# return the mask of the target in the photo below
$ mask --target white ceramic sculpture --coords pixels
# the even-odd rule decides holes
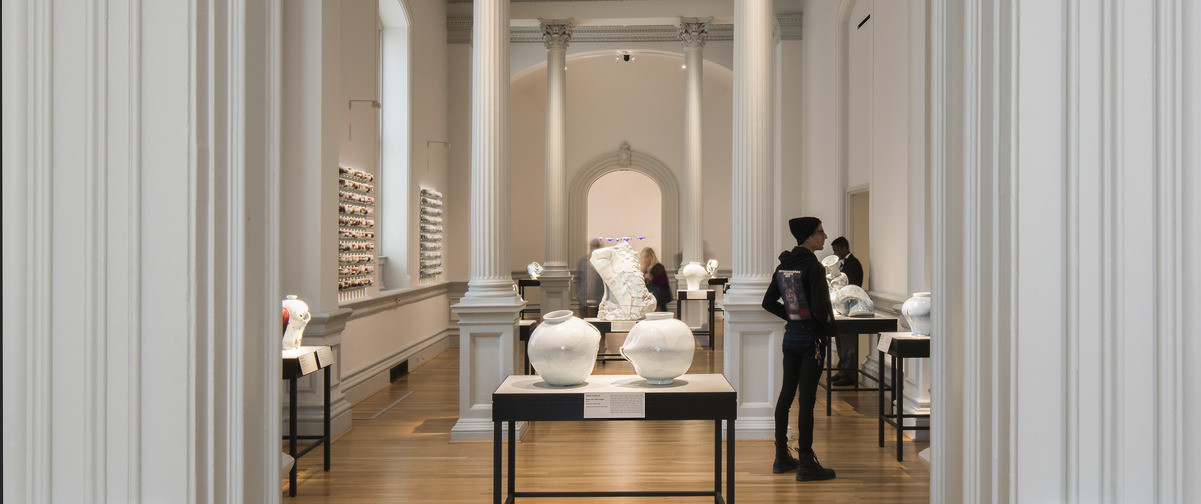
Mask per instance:
[[[538,279],[540,275],[543,271],[543,267],[539,263],[535,261],[530,263],[527,267],[527,272],[531,279]]]
[[[620,350],[622,356],[632,363],[637,374],[653,385],[664,385],[672,383],[675,378],[686,373],[692,362],[696,344],[691,329],[683,322],[674,318],[671,312],[653,312],[647,314],[645,320],[638,322],[630,331]]]
[[[681,276],[683,276],[687,284],[687,290],[692,291],[700,290],[701,286],[701,282],[709,277],[708,271],[698,262],[693,261],[684,266],[681,271]]]
[[[931,292],[915,292],[912,297],[905,301],[902,306],[901,310],[906,319],[912,333],[916,335],[929,336],[932,328],[930,319],[931,299]]]
[[[841,273],[839,265],[841,259],[836,255],[832,254],[822,259],[821,264],[826,268],[826,276],[831,304],[836,301],[839,290],[847,286],[849,283],[848,277],[843,273]]]
[[[616,245],[595,250],[591,255],[590,261],[605,284],[605,292],[598,308],[598,318],[606,320],[637,320],[655,309],[656,303],[654,296],[650,294],[646,287],[636,254],[627,241],[621,241]]]
[[[836,311],[844,316],[855,317],[871,317],[874,313],[874,304],[868,295],[861,287],[853,285],[847,285],[840,288],[836,293],[835,298],[832,303]]]
[[[287,295],[282,302],[282,308],[288,311],[288,324],[283,336],[282,345],[284,350],[292,350],[300,347],[304,330],[311,318],[307,304],[295,295]]]
[[[838,266],[840,259],[837,255],[831,254],[821,260],[821,264],[825,267],[827,278],[831,278],[841,274],[840,268]]]
[[[706,270],[711,278],[715,276],[717,272],[718,268],[718,261],[715,259],[710,259],[706,264]]]
[[[529,361],[536,371],[548,384],[556,386],[569,386],[583,383],[594,369],[601,336],[596,328],[579,318],[573,316],[569,309],[549,312],[543,318],[543,322],[536,327],[530,337],[527,347]]]

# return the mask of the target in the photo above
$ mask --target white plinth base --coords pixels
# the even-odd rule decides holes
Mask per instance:
[[[451,442],[468,442],[483,441],[490,442],[494,440],[493,421],[480,421],[476,419],[465,419],[461,418],[451,429]],[[516,437],[519,441],[523,439],[525,434],[529,431],[530,423],[522,421],[516,423]],[[507,436],[507,422],[502,424],[502,436]]]
[[[774,408],[782,381],[782,359],[781,346],[784,329],[783,321],[764,310],[758,302],[753,301],[735,302],[728,300],[723,304],[725,333],[724,344],[724,367],[726,377],[738,392],[738,417],[735,434],[737,439],[774,439]]]
[[[470,298],[471,290],[462,302],[451,307],[459,320],[460,341],[459,386],[459,419],[451,432],[451,441],[491,441],[493,435],[491,394],[506,377],[514,373],[519,351],[517,325],[518,316],[525,303],[515,295],[508,297],[489,297],[479,296]]]

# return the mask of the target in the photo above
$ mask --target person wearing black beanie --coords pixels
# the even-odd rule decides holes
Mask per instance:
[[[819,218],[801,217],[789,220],[789,228],[799,244],[795,248],[779,254],[780,263],[773,276],[762,303],[765,309],[786,321],[783,343],[783,367],[782,386],[775,409],[775,429],[776,451],[772,472],[781,473],[796,470],[796,481],[811,481],[833,479],[836,475],[834,470],[822,467],[812,449],[814,420],[813,415],[825,346],[834,332],[834,319],[824,268],[814,254],[824,247],[826,235]],[[791,455],[787,443],[787,424],[792,401],[799,392],[798,430],[799,460]]]

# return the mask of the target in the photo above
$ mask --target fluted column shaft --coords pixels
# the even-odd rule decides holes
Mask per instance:
[[[474,3],[472,58],[472,127],[470,224],[471,228],[471,269],[467,298],[512,296],[512,281],[510,267],[509,88],[509,0],[479,0]]]
[[[773,254],[771,248],[775,217],[772,213],[772,112],[771,107],[772,87],[772,29],[771,2],[767,0],[735,0],[734,131],[732,189],[733,271],[728,299],[746,298],[746,303],[763,295],[774,268]]]
[[[566,50],[569,43],[572,29],[571,19],[561,20],[541,20],[544,44],[547,50],[546,141],[545,166],[545,268],[550,269],[560,269],[566,271],[568,262],[567,253],[567,215],[566,196],[567,190],[565,161],[566,151]]]
[[[681,218],[682,266],[692,261],[704,262],[702,217],[703,211],[702,200],[702,142],[703,50],[707,37],[710,18],[680,18],[680,38],[683,43],[685,58],[685,85],[684,89],[685,129],[685,161],[683,201],[684,206]]]

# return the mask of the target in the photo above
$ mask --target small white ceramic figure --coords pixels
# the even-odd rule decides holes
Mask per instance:
[[[861,287],[853,285],[845,285],[838,290],[832,303],[836,311],[844,316],[855,317],[871,317],[874,313],[874,304],[868,295]]]
[[[598,249],[591,254],[590,261],[605,284],[605,292],[598,308],[598,318],[606,320],[637,320],[647,313],[653,311],[656,305],[655,297],[647,290],[642,272],[640,271],[637,256],[627,241],[620,241],[617,245]]]
[[[620,350],[622,356],[632,363],[637,374],[653,385],[664,385],[671,384],[675,378],[686,373],[692,362],[696,344],[691,329],[683,322],[674,318],[671,312],[653,312],[646,315],[646,319],[637,323],[630,331]]]
[[[548,384],[556,386],[569,386],[583,383],[593,371],[600,343],[600,333],[596,328],[579,318],[573,316],[571,310],[557,310],[544,315],[543,322],[536,327],[531,335],[527,348],[527,353],[531,364],[538,373]]]
[[[535,261],[530,263],[527,267],[527,273],[529,274],[530,278],[535,280],[539,278],[540,275],[543,271],[543,267],[539,263]]]
[[[304,330],[311,318],[307,304],[295,295],[288,295],[282,302],[282,308],[288,311],[288,324],[283,337],[282,345],[284,350],[292,350],[300,347]]]
[[[710,278],[715,277],[718,269],[718,261],[715,259],[710,259],[706,264],[706,270]]]
[[[686,281],[688,290],[693,291],[700,290],[700,285],[702,281],[708,278],[709,274],[704,267],[698,262],[693,261],[684,266],[680,272]]]
[[[902,306],[901,310],[906,319],[912,333],[915,335],[930,336],[932,327],[930,318],[931,302],[931,292],[915,292],[912,297],[905,301]]]

